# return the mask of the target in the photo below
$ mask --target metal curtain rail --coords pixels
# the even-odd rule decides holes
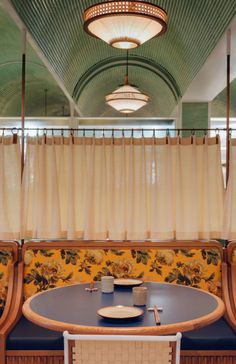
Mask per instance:
[[[45,132],[50,131],[65,131],[69,132],[74,131],[80,132],[78,131],[143,131],[154,131],[152,130],[159,131],[166,131],[168,132],[175,131],[179,132],[184,131],[196,132],[201,131],[214,131],[217,133],[220,131],[226,131],[229,129],[225,128],[154,128],[101,128],[92,128],[94,127],[88,128],[51,128],[53,127],[47,128],[23,128],[25,129],[15,127],[11,128],[5,127],[0,127],[0,130],[5,131],[5,130],[12,131],[13,134],[23,130],[26,131],[41,131]],[[236,128],[230,128],[229,131],[236,131]]]

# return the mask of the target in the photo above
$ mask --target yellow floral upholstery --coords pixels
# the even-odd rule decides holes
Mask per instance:
[[[233,250],[232,258],[232,262],[235,263],[236,263],[236,249]]]
[[[12,249],[1,249],[0,252],[0,316],[2,315],[6,302],[8,288],[9,276],[10,267],[13,260],[13,258]]]
[[[81,282],[81,283],[100,280],[101,276],[107,275],[111,275],[118,278],[140,278],[147,281],[153,281],[175,283],[204,289],[216,294],[220,295],[221,277],[221,258],[220,253],[216,248],[202,249],[168,249],[154,248],[138,250],[127,248],[121,250],[105,249],[68,249],[56,248],[47,250],[31,249],[27,249],[24,258],[25,265],[24,274],[24,296],[27,298],[40,291],[69,284]]]

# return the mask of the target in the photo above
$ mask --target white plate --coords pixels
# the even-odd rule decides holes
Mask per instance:
[[[138,286],[142,284],[143,282],[142,280],[134,279],[115,279],[114,282],[115,285],[120,286]]]
[[[135,318],[140,316],[143,314],[143,310],[140,309],[135,307],[118,305],[119,306],[112,306],[104,307],[98,310],[97,312],[101,317],[113,319],[122,319]]]

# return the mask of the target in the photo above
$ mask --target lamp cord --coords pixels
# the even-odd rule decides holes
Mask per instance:
[[[128,84],[128,50],[127,48],[126,55],[126,71],[125,80],[125,84]]]

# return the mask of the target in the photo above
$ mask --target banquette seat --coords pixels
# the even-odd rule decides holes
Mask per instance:
[[[117,277],[141,278],[145,280],[182,284],[200,288],[221,296],[224,300],[228,311],[229,306],[227,267],[224,258],[222,246],[217,242],[212,241],[208,242],[189,241],[179,242],[99,242],[57,241],[43,242],[35,241],[25,243],[22,250],[22,261],[19,265],[18,282],[18,290],[24,300],[37,292],[60,286],[75,283],[88,283],[92,280],[99,280],[101,276],[111,274]],[[7,364],[36,364],[41,357],[43,363],[48,363],[58,364],[63,362],[63,340],[62,333],[48,330],[35,325],[21,315],[22,301],[19,300],[14,309],[15,315],[3,329],[6,340],[6,352]],[[227,317],[228,322],[223,318],[206,327],[183,333],[181,357],[181,364],[225,363],[230,364],[236,363],[236,337],[230,317]]]

